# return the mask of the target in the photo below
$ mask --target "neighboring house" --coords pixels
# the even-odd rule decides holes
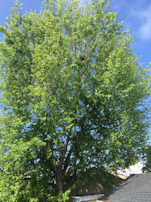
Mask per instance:
[[[98,200],[98,202],[102,202],[100,201],[107,202],[151,202],[151,173],[143,173],[141,174],[133,174],[131,175],[126,179],[118,185],[105,194],[104,195],[103,197]]]
[[[70,196],[84,196],[95,195],[107,193],[108,191],[123,181],[123,177],[125,179],[126,177],[122,175],[119,175],[117,176],[104,171],[101,171],[103,172],[99,174],[96,169],[92,168],[93,172],[92,170],[91,175],[87,182],[86,181],[85,185],[79,186],[79,187],[72,190],[70,194]],[[71,201],[71,200],[72,199],[68,200]],[[83,177],[84,179],[84,174]]]
[[[70,197],[72,198],[72,202],[97,202],[95,201],[104,195],[105,194],[98,194],[100,195],[96,195],[82,196],[74,196]]]

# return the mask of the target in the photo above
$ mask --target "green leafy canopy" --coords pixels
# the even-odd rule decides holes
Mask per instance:
[[[145,152],[146,156],[145,154],[146,160],[145,158],[146,162],[144,168],[143,166],[143,171],[146,172],[151,172],[151,145],[147,145],[149,146],[147,147]]]
[[[32,202],[43,201],[66,201],[71,189],[85,182],[82,173],[92,165],[97,168],[102,168],[113,165],[127,167],[133,160],[134,154],[141,154],[146,145],[149,121],[147,121],[149,109],[145,101],[150,94],[150,80],[149,67],[144,68],[139,59],[132,51],[132,37],[128,30],[122,31],[122,23],[117,23],[117,14],[110,10],[111,3],[106,0],[92,0],[81,8],[78,1],[72,0],[69,4],[68,0],[48,0],[43,2],[41,13],[31,12],[23,14],[22,7],[16,2],[4,27],[0,26],[0,30],[5,35],[0,43],[0,67],[1,81],[0,88],[2,93],[1,100],[1,133],[1,150],[0,197],[3,201],[20,202],[28,201]]]

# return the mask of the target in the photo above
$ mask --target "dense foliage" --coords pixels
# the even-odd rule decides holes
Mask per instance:
[[[128,166],[133,160],[134,153],[138,155],[146,144],[148,123],[145,121],[148,113],[145,100],[149,95],[149,87],[150,77],[148,73],[149,69],[143,67],[138,58],[132,51],[132,37],[128,30],[122,31],[122,24],[117,24],[117,14],[110,10],[110,3],[105,0],[92,0],[90,4],[80,8],[78,1],[73,0],[69,4],[67,0],[48,0],[43,2],[43,9],[39,14],[32,12],[23,14],[20,6],[16,2],[4,27],[0,26],[0,30],[5,35],[0,44],[1,87],[2,94],[1,133],[2,147],[1,151],[0,196],[3,201],[27,202],[46,201],[66,201],[71,188],[84,182],[81,174],[92,165],[97,168],[105,167],[109,165]]]
[[[151,172],[151,145],[147,145],[149,146],[146,148],[146,163],[143,169],[144,172]]]

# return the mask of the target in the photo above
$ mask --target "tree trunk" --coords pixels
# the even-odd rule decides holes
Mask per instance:
[[[56,183],[59,193],[63,193],[63,188],[62,175],[62,169],[58,169],[58,172],[56,174]]]

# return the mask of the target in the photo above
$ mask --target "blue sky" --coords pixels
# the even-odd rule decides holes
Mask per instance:
[[[133,52],[139,56],[144,56],[141,60],[142,63],[146,63],[143,65],[145,66],[149,65],[149,62],[151,62],[151,0],[112,0],[112,9],[113,11],[118,13],[118,22],[124,21],[124,29],[129,29],[132,34],[134,33]],[[0,0],[0,24],[3,25],[6,20],[5,17],[9,17],[10,10],[13,6],[14,4],[13,0]],[[18,2],[23,4],[24,5],[23,9],[24,13],[25,11],[36,10],[38,13],[41,8],[42,0],[18,0]],[[81,0],[81,4],[83,4],[85,0]],[[0,37],[2,37],[2,34],[0,34]]]

